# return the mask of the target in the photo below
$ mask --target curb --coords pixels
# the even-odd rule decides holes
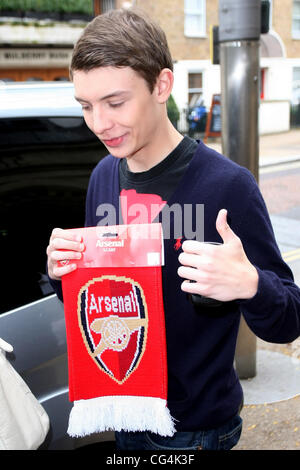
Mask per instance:
[[[291,163],[300,162],[300,155],[296,156],[291,156],[274,158],[272,157],[261,157],[259,164],[260,168],[276,166],[282,164],[287,164]]]

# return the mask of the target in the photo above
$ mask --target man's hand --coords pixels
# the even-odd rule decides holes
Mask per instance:
[[[69,231],[58,228],[55,228],[52,232],[46,252],[48,257],[48,273],[50,278],[54,280],[61,280],[62,276],[75,270],[77,267],[76,263],[72,263],[71,261],[80,259],[82,256],[82,252],[84,249],[84,245],[80,236],[76,235]],[[58,266],[57,261],[68,260],[68,263],[63,267]]]
[[[217,217],[216,224],[217,230],[223,240],[223,244],[217,245],[190,240],[184,242],[182,246],[183,251],[179,256],[179,261],[184,266],[179,267],[178,272],[179,276],[186,279],[181,286],[182,290],[188,293],[196,294],[222,301],[229,301],[237,299],[245,299],[253,297],[256,294],[258,285],[258,274],[256,269],[249,261],[244,251],[242,243],[238,236],[233,232],[227,222],[227,210],[221,209]],[[189,282],[188,280],[197,281],[195,282]]]

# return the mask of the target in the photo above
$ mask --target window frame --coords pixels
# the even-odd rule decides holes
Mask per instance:
[[[203,88],[204,74],[203,70],[189,70],[188,73],[188,107],[193,107],[197,105],[195,104],[191,106],[189,96],[190,98],[190,94],[195,94],[193,95],[199,94],[203,99]],[[201,75],[201,77],[202,87],[190,88],[189,85],[189,79],[190,75],[195,75],[193,74],[197,74]]]

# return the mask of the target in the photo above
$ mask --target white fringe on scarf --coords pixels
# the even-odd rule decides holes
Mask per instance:
[[[68,434],[73,437],[81,437],[93,433],[101,432],[109,430],[118,431],[150,431],[165,436],[172,436],[175,431],[174,423],[166,404],[166,400],[160,398],[132,396],[105,396],[86,400],[81,400],[75,401],[69,417],[69,421]]]

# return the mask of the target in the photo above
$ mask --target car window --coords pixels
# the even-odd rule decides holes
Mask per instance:
[[[1,286],[0,313],[39,299],[52,293],[46,274],[46,249],[51,232],[54,227],[69,228],[83,226],[85,197],[89,177],[93,168],[107,152],[105,148],[86,126],[82,117],[66,117],[34,118],[26,118],[0,119],[0,254],[1,258],[0,279]]]

